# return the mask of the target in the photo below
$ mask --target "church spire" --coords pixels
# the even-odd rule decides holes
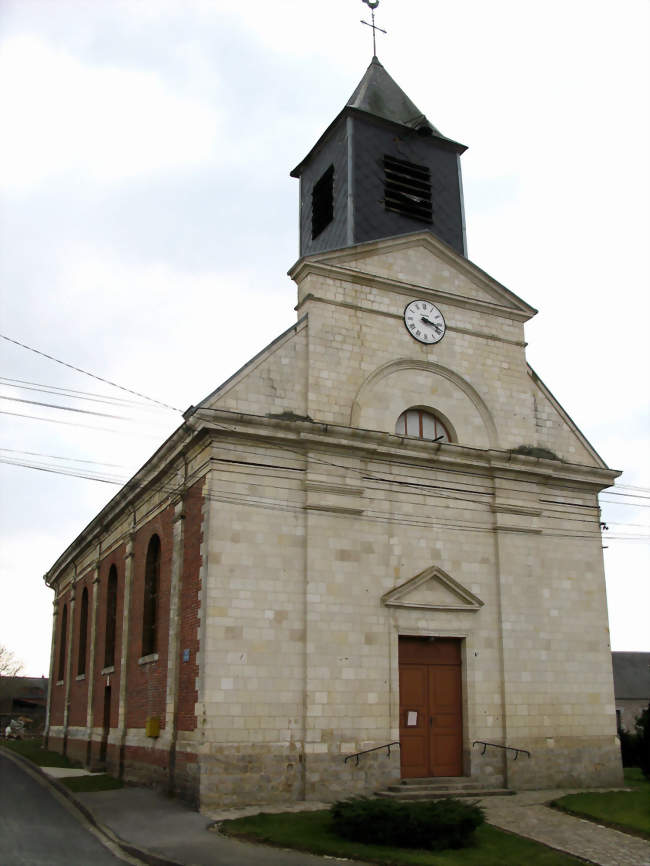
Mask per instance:
[[[465,254],[465,232],[459,156],[466,150],[465,146],[443,135],[403,91],[374,55],[364,75],[342,110],[291,174],[300,179],[300,256],[411,232],[429,230],[461,254]]]
[[[364,111],[387,120],[420,130],[426,127],[437,135],[441,135],[387,72],[376,56],[374,56],[364,75],[346,104],[346,107]]]

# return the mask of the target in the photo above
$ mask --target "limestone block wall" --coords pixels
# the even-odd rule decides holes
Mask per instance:
[[[424,463],[421,443],[398,452],[359,455],[352,449],[306,450],[303,461],[295,451],[231,441],[214,447],[207,555],[208,584],[202,614],[201,686],[199,690],[199,725],[201,732],[201,801],[213,804],[291,799],[336,799],[343,793],[371,793],[399,776],[399,759],[366,758],[353,770],[345,756],[399,739],[398,636],[455,637],[462,641],[464,772],[486,786],[506,784],[532,788],[562,784],[615,784],[620,778],[620,762],[614,735],[614,714],[601,553],[594,493],[551,479],[533,458],[519,458],[517,469],[495,453],[496,465],[459,459],[451,447]],[[420,587],[400,605],[385,604],[385,595],[434,565],[483,603],[465,606],[444,587]],[[534,757],[514,762],[502,752],[471,747],[476,739],[529,749]],[[231,457],[235,447],[247,465],[218,464],[219,455]],[[577,530],[559,514],[572,501]]]
[[[307,414],[306,402],[307,362],[306,320],[302,320],[273,342],[247,364],[245,368],[219,387],[206,401],[207,405],[240,412],[261,415],[268,413],[292,412],[298,415]]]
[[[585,441],[575,435],[568,425],[562,409],[542,384],[536,374],[530,369],[531,388],[532,392],[535,427],[535,437],[534,444],[554,451],[561,459],[571,463],[576,463],[590,465],[594,460],[594,451]]]
[[[308,312],[309,368],[308,414],[316,420],[340,424],[351,424],[393,433],[398,414],[413,404],[439,410],[457,431],[460,443],[476,447],[515,447],[535,440],[533,404],[525,360],[522,323],[494,315],[486,324],[486,314],[447,302],[438,304],[448,324],[448,332],[441,342],[432,346],[416,343],[401,322],[405,302],[419,295],[416,287],[408,295],[401,291],[347,283],[319,275],[307,275],[299,286],[299,297],[305,299],[300,309]],[[377,380],[377,371],[393,372],[390,365],[395,364],[394,375]]]
[[[198,721],[201,740],[201,803],[265,802],[274,799],[293,799],[302,797],[303,711],[305,668],[304,515],[301,504],[299,460],[288,453],[233,442],[215,445],[206,497],[210,507],[204,545],[205,576],[201,592],[201,634]]]

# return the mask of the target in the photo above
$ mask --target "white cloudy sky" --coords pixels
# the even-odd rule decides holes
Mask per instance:
[[[297,182],[287,176],[350,96],[371,58],[370,30],[359,23],[369,10],[359,1],[223,0],[3,0],[0,10],[0,182],[2,233],[0,240],[1,334],[182,410],[205,395],[294,320],[294,286],[285,273],[297,257]],[[527,329],[530,362],[610,465],[625,470],[618,493],[602,497],[609,529],[604,543],[613,649],[650,650],[648,382],[650,183],[648,0],[547,0],[546,4],[475,0],[381,0],[377,22],[390,31],[379,39],[379,56],[389,72],[442,132],[470,146],[463,160],[470,259],[541,311]],[[117,488],[109,480],[125,480],[181,418],[0,338],[0,468],[1,512],[0,641],[15,651],[31,676],[48,672],[52,597],[41,576]],[[243,299],[259,312],[254,331],[232,326]]]

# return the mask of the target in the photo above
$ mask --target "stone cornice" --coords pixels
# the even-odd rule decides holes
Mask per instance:
[[[481,469],[487,477],[497,471],[501,477],[512,478],[530,477],[530,481],[583,484],[585,490],[603,489],[611,485],[621,473],[615,470],[535,457],[494,449],[481,449],[450,443],[428,443],[417,439],[376,431],[310,421],[285,421],[224,410],[210,410],[210,418],[205,418],[205,424],[215,438],[228,438],[233,434],[244,437],[248,442],[256,442],[265,447],[275,444],[306,456],[310,450],[335,449],[363,459],[379,458],[399,461],[408,458],[415,466],[440,464],[443,468]],[[237,425],[236,429],[223,429],[226,424]],[[211,422],[220,425],[211,427]]]
[[[527,322],[537,312],[529,308],[525,309],[501,305],[493,302],[470,298],[445,291],[372,274],[354,269],[306,260],[302,260],[291,275],[299,283],[308,275],[315,275],[341,281],[370,287],[410,297],[417,296],[430,301],[521,322]],[[300,311],[303,301],[296,307]]]
[[[316,295],[310,292],[305,295],[302,300],[294,309],[299,310],[306,302],[311,301],[369,314],[381,316],[399,321],[403,321],[403,315],[379,309],[364,306],[348,302],[335,300]],[[523,348],[527,345],[525,341],[513,340],[489,333],[467,328],[447,325],[446,331],[460,333],[483,339],[506,343],[518,346]],[[462,306],[462,304],[456,304],[456,306]]]
[[[299,259],[289,271],[289,276],[299,282],[306,266],[319,265],[341,271],[345,279],[351,270],[345,263],[352,261],[356,262],[379,255],[404,251],[415,248],[425,248],[440,261],[462,274],[473,283],[495,298],[500,299],[494,306],[503,308],[503,302],[509,307],[525,315],[524,321],[535,315],[537,310],[493,278],[478,266],[446,244],[428,230],[361,243],[352,246],[317,254]],[[373,275],[354,270],[363,277],[368,278]],[[385,278],[376,277],[379,281]]]
[[[395,462],[414,467],[450,469],[476,472],[488,479],[498,472],[500,477],[546,484],[570,484],[591,494],[611,486],[621,473],[611,469],[572,464],[492,449],[485,450],[449,443],[431,443],[383,432],[310,421],[289,421],[223,410],[197,409],[190,422],[179,428],[90,523],[57,560],[47,574],[47,584],[51,586],[71,563],[97,542],[98,533],[132,506],[134,500],[161,483],[162,476],[171,470],[180,452],[196,446],[208,438],[214,441],[238,439],[267,448],[275,446],[306,459],[312,451],[352,457],[356,459]],[[202,463],[187,482],[189,486],[209,470],[211,461]]]

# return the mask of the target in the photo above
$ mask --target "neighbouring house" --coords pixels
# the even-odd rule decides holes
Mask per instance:
[[[268,346],[184,415],[184,422],[56,560],[44,578],[55,594],[47,739],[50,747],[129,779],[165,787],[205,806],[271,801],[326,800],[372,792],[402,778],[465,777],[479,787],[615,786],[623,780],[616,731],[598,496],[620,473],[609,468],[526,361],[524,325],[537,311],[467,258],[460,160],[465,147],[436,129],[374,58],[350,99],[291,175],[300,179],[300,258],[289,272],[297,287],[297,319]],[[244,302],[234,325],[245,339],[257,313]],[[208,321],[201,321],[196,339],[210,339]],[[554,256],[551,235],[544,240],[544,255]],[[528,750],[518,760],[504,746]]]
[[[0,730],[3,731],[11,719],[25,718],[30,720],[26,727],[27,733],[37,733],[43,731],[45,720],[47,695],[48,691],[48,679],[44,677],[0,676]]]
[[[635,720],[650,703],[650,652],[612,652],[612,657],[617,728],[633,733],[635,729]]]

